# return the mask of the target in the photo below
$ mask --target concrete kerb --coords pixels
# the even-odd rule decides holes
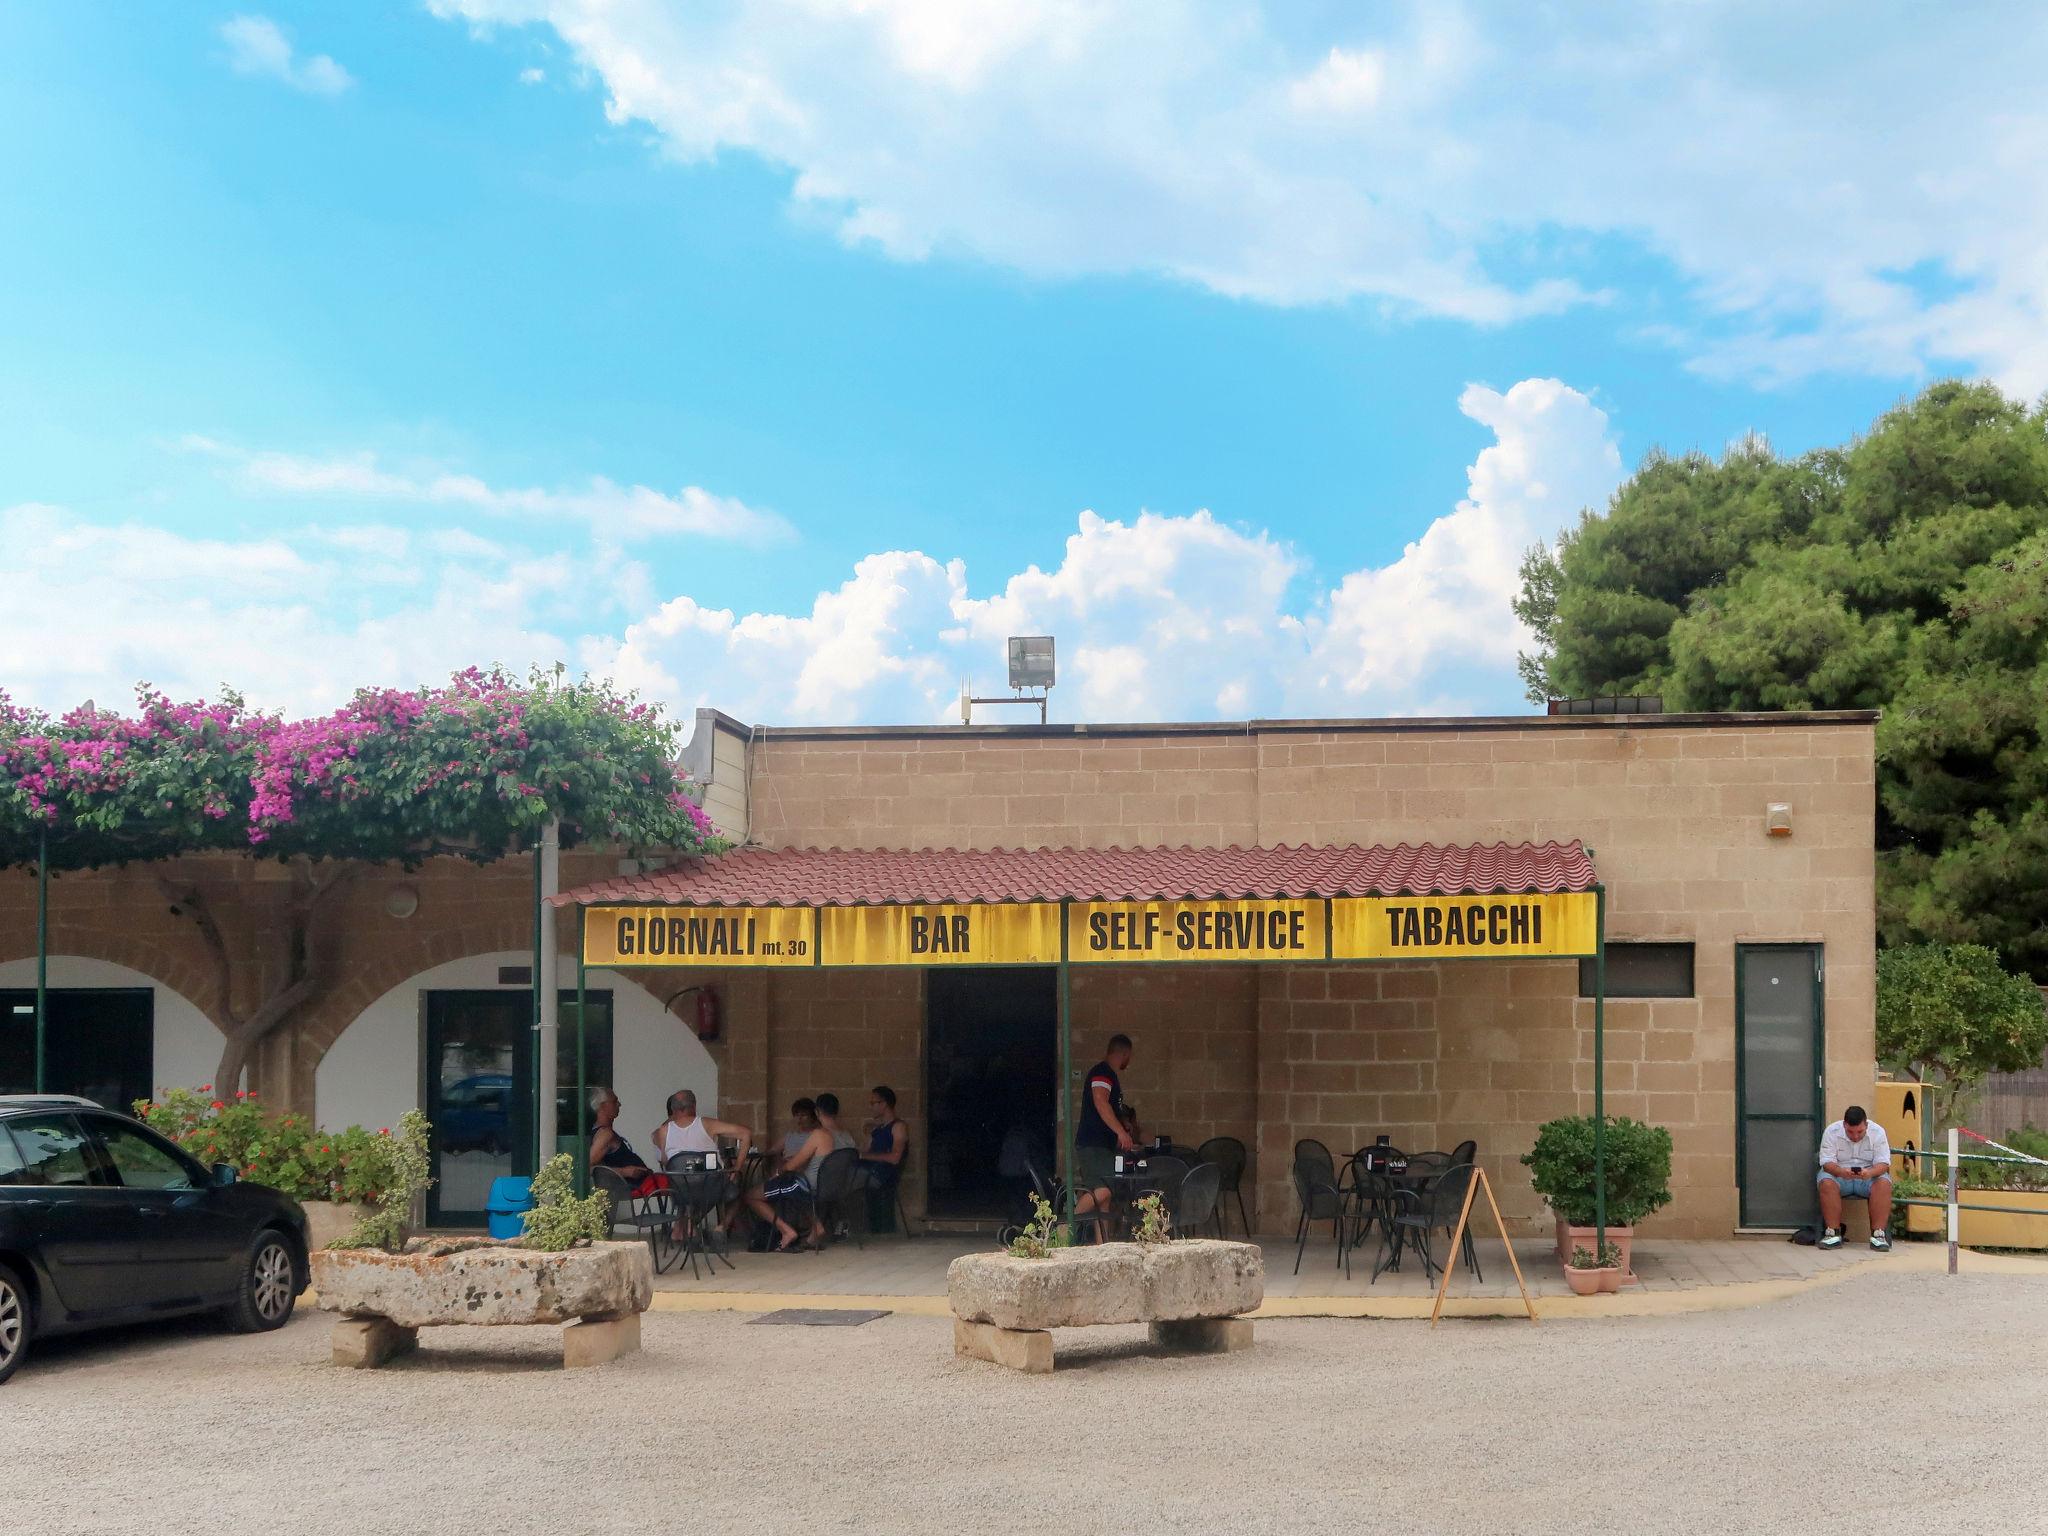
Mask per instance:
[[[1587,1297],[1541,1295],[1534,1300],[1542,1320],[1658,1317],[1743,1309],[1790,1298],[1837,1283],[1853,1275],[1891,1270],[1930,1273],[1946,1268],[1946,1247],[1938,1244],[1902,1244],[1882,1259],[1820,1270],[1804,1278],[1733,1282],[1680,1291],[1647,1291],[1633,1287],[1620,1293]],[[946,1295],[873,1295],[656,1290],[652,1310],[682,1312],[707,1311],[761,1312],[822,1305],[879,1310],[919,1317],[952,1317]],[[1346,1296],[1269,1298],[1245,1317],[1255,1321],[1295,1318],[1428,1320],[1434,1299],[1427,1296]],[[1963,1251],[1959,1268],[1969,1274],[2023,1274],[2048,1278],[2048,1258]],[[1446,1297],[1442,1315],[1457,1318],[1526,1318],[1518,1295],[1503,1297]]]

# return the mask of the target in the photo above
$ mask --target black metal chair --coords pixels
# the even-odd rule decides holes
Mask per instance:
[[[828,1234],[842,1221],[844,1205],[855,1191],[859,1153],[854,1147],[843,1147],[833,1151],[819,1162],[813,1188],[813,1199],[818,1219],[824,1223]],[[851,1223],[846,1223],[848,1233],[854,1239],[857,1249],[863,1246]]]
[[[678,1262],[684,1246],[673,1235],[679,1216],[667,1181],[646,1195],[635,1195],[633,1183],[615,1169],[599,1167],[592,1169],[592,1187],[605,1192],[610,1210],[609,1230],[616,1235],[621,1226],[628,1228],[633,1238],[647,1242],[654,1270],[659,1275]]]
[[[1310,1226],[1315,1221],[1330,1220],[1337,1249],[1336,1262],[1341,1267],[1345,1258],[1347,1195],[1338,1185],[1335,1169],[1327,1147],[1311,1138],[1296,1143],[1292,1176],[1300,1208],[1297,1230],[1297,1257],[1294,1273],[1298,1275]]]
[[[1385,1270],[1398,1268],[1403,1249],[1419,1253],[1425,1265],[1425,1280],[1433,1283],[1443,1265],[1436,1262],[1431,1249],[1430,1236],[1438,1230],[1454,1231],[1474,1175],[1473,1164],[1460,1164],[1442,1171],[1419,1189],[1404,1184],[1395,1188],[1393,1212],[1389,1226],[1387,1249],[1375,1265],[1373,1281]],[[1461,1245],[1464,1258],[1477,1280],[1483,1281],[1468,1223]]]
[[[1396,1202],[1397,1178],[1385,1166],[1386,1147],[1363,1148],[1353,1155],[1350,1168],[1349,1201],[1349,1218],[1352,1224],[1345,1257],[1346,1277],[1350,1277],[1350,1253],[1366,1244],[1376,1228],[1381,1232],[1382,1251],[1392,1231],[1391,1221]]]
[[[1248,1152],[1243,1142],[1234,1137],[1218,1136],[1205,1141],[1197,1151],[1196,1163],[1217,1166],[1220,1178],[1219,1193],[1215,1213],[1216,1234],[1223,1237],[1223,1196],[1235,1197],[1246,1238],[1250,1237],[1249,1219],[1243,1200],[1241,1186],[1248,1164]]]
[[[1194,1237],[1201,1226],[1211,1221],[1217,1209],[1221,1185],[1221,1168],[1215,1164],[1200,1164],[1188,1170],[1167,1203],[1172,1222],[1171,1235],[1177,1238]]]
[[[1057,1216],[1065,1220],[1067,1192],[1063,1183],[1040,1172],[1034,1163],[1027,1160],[1025,1166],[1034,1192],[1050,1206]],[[1076,1213],[1070,1224],[1071,1238],[1078,1243],[1086,1232],[1092,1241],[1099,1237],[1107,1237],[1113,1232],[1113,1215],[1107,1211]]]
[[[1452,1165],[1470,1165],[1476,1162],[1476,1140],[1468,1139],[1457,1144],[1449,1155]]]

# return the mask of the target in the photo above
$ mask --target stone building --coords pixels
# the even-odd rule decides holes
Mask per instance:
[[[1799,1220],[1822,1111],[1865,1096],[1874,1077],[1874,715],[1862,714],[1568,716],[1087,726],[751,728],[702,710],[688,755],[716,822],[742,849],[976,850],[1582,847],[1605,891],[1607,1107],[1672,1129],[1675,1198],[1654,1229],[1694,1237]],[[1257,1224],[1292,1231],[1291,1146],[1311,1136],[1343,1153],[1383,1132],[1411,1151],[1472,1137],[1512,1219],[1540,1215],[1518,1160],[1543,1120],[1592,1107],[1591,966],[1566,958],[1074,966],[1070,1066],[1084,1069],[1116,1029],[1138,1043],[1124,1086],[1150,1135],[1239,1137],[1252,1151]],[[913,1214],[975,1221],[995,1212],[1004,1137],[1047,1146],[1059,1093],[1053,968],[671,966],[619,963],[591,969],[588,1076],[618,1087],[628,1136],[643,1138],[673,1086],[765,1132],[798,1094],[837,1091],[853,1120],[871,1085],[892,1085],[914,1140],[905,1200]],[[319,937],[324,987],[258,1052],[252,1085],[329,1123],[381,1124],[424,1102],[442,1127],[443,1220],[465,1220],[481,1180],[530,1158],[533,872],[515,861],[360,871],[337,896]],[[52,1030],[127,1045],[73,1054],[95,1068],[77,1087],[205,1081],[230,1011],[246,1012],[277,973],[286,872],[257,860],[209,859],[60,878],[51,901]],[[0,1004],[19,1008],[33,955],[33,884],[0,884]],[[563,886],[625,891],[659,863],[577,851],[563,857]],[[196,888],[215,917],[215,946],[174,898]],[[0,1063],[18,1076],[18,1013]]]

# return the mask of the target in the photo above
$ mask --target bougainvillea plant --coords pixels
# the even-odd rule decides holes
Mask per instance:
[[[216,702],[179,704],[145,687],[132,717],[87,705],[55,719],[0,698],[0,863],[32,863],[47,832],[52,868],[72,868],[237,848],[271,856],[407,862],[443,853],[490,861],[515,849],[560,815],[564,846],[587,840],[694,850],[709,846],[714,834],[676,767],[676,728],[654,708],[605,685],[538,670],[522,685],[501,671],[469,669],[441,687],[416,690],[365,689],[330,715],[296,721],[252,709],[231,690]]]
[[[230,850],[286,861],[294,872],[283,893],[287,965],[265,973],[263,994],[250,1006],[230,975],[233,953],[200,880],[187,869],[158,879],[171,908],[196,921],[218,971],[214,1009],[227,1037],[215,1082],[232,1092],[256,1043],[325,989],[315,928],[355,868],[372,863],[415,864],[441,854],[487,862],[533,846],[548,821],[559,817],[564,847],[586,842],[686,853],[710,851],[718,842],[676,762],[676,729],[657,709],[605,684],[538,669],[522,684],[501,670],[468,669],[442,686],[415,690],[365,689],[332,714],[297,721],[254,709],[231,690],[212,703],[179,703],[143,687],[133,716],[86,705],[55,718],[0,698],[0,865],[33,865],[44,847],[56,871]]]

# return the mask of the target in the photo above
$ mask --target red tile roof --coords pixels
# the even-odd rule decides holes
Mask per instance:
[[[825,906],[949,902],[972,903],[1208,898],[1258,898],[1570,891],[1591,889],[1598,877],[1580,842],[1379,847],[1375,846],[940,850],[742,849],[715,856],[686,858],[663,870],[597,882],[554,898],[556,904],[660,904],[758,906]]]

